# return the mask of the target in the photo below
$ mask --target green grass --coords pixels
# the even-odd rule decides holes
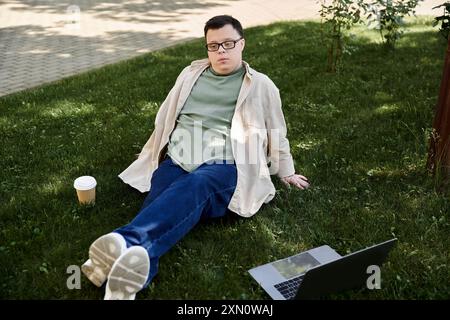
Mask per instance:
[[[275,177],[277,197],[251,219],[230,217],[201,224],[161,259],[159,273],[149,288],[137,295],[141,299],[269,299],[247,273],[248,268],[327,243],[343,255],[396,236],[400,240],[382,270],[382,290],[350,290],[332,297],[338,299],[448,299],[450,295],[449,196],[435,194],[433,178],[425,171],[429,133],[440,84],[446,45],[431,25],[431,20],[421,19],[409,24],[395,51],[388,51],[379,45],[378,33],[355,27],[340,74],[326,74],[326,49],[320,35],[320,24],[313,22],[279,23],[247,30],[245,58],[254,68],[268,75],[280,87],[290,142],[297,170],[311,179],[311,188],[305,191],[285,189]],[[117,175],[131,163],[151,133],[156,112],[182,68],[194,60],[205,56],[201,39],[70,78],[45,86],[0,98],[0,296],[4,299],[101,299],[104,293],[82,277],[81,290],[67,290],[68,265],[81,265],[87,257],[88,246],[97,237],[127,223],[137,212],[145,196],[123,184]],[[95,207],[79,207],[73,187],[73,180],[80,175],[94,175],[98,180],[97,201]]]

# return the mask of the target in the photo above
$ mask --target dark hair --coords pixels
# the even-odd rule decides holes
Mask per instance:
[[[236,19],[231,16],[227,15],[220,15],[212,18],[207,21],[204,28],[204,34],[206,38],[207,31],[210,29],[219,29],[223,27],[228,24],[232,25],[232,26],[239,34],[243,39],[244,35],[243,30],[241,23]]]

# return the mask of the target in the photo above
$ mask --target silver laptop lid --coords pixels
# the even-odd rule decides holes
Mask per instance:
[[[251,275],[272,298],[276,300],[286,300],[277,289],[273,286],[290,278],[300,275],[309,269],[319,264],[327,263],[342,257],[334,250],[325,244],[324,246],[314,248],[304,252],[253,268],[248,271]]]
[[[303,280],[297,292],[296,299],[315,299],[328,294],[359,287],[366,285],[368,277],[372,274],[368,273],[368,267],[373,266],[380,267],[386,259],[390,251],[398,239],[394,238],[385,242],[369,247],[347,255],[337,260],[311,268],[305,275]]]

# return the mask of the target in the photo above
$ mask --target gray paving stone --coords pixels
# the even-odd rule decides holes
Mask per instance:
[[[2,1],[0,8],[0,74],[4,72],[0,85],[0,96],[23,89],[25,84],[33,87],[42,81],[55,80],[143,54],[142,50],[149,51],[155,50],[197,37],[202,37],[203,24],[212,16],[219,14],[230,14],[239,19],[245,28],[257,25],[262,25],[281,20],[304,19],[318,18],[319,4],[314,0],[245,0],[237,1],[217,0],[191,1],[163,0],[158,3],[139,0],[113,1],[114,6],[105,7],[102,0],[79,0],[74,2],[80,7],[81,19],[78,30],[72,28],[67,24],[69,17],[67,10],[69,3],[55,0],[28,0],[26,12],[12,9],[16,1]],[[417,13],[435,15],[431,8],[443,2],[443,0],[427,0],[419,6]]]

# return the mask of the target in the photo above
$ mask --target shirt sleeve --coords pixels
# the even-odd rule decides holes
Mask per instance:
[[[275,174],[281,178],[289,176],[295,173],[293,158],[290,152],[289,142],[286,136],[287,134],[287,130],[284,115],[282,109],[281,99],[278,88],[273,84],[268,94],[268,102],[266,112],[266,126],[268,138],[268,156],[270,164],[269,171],[271,175]]]
[[[156,115],[155,120],[155,127],[159,125],[164,123],[167,115],[168,106],[175,102],[173,101],[179,97],[176,93],[181,88],[181,84],[184,80],[185,76],[188,71],[190,67],[186,66],[178,76],[173,87],[172,88],[164,101],[161,105]]]

